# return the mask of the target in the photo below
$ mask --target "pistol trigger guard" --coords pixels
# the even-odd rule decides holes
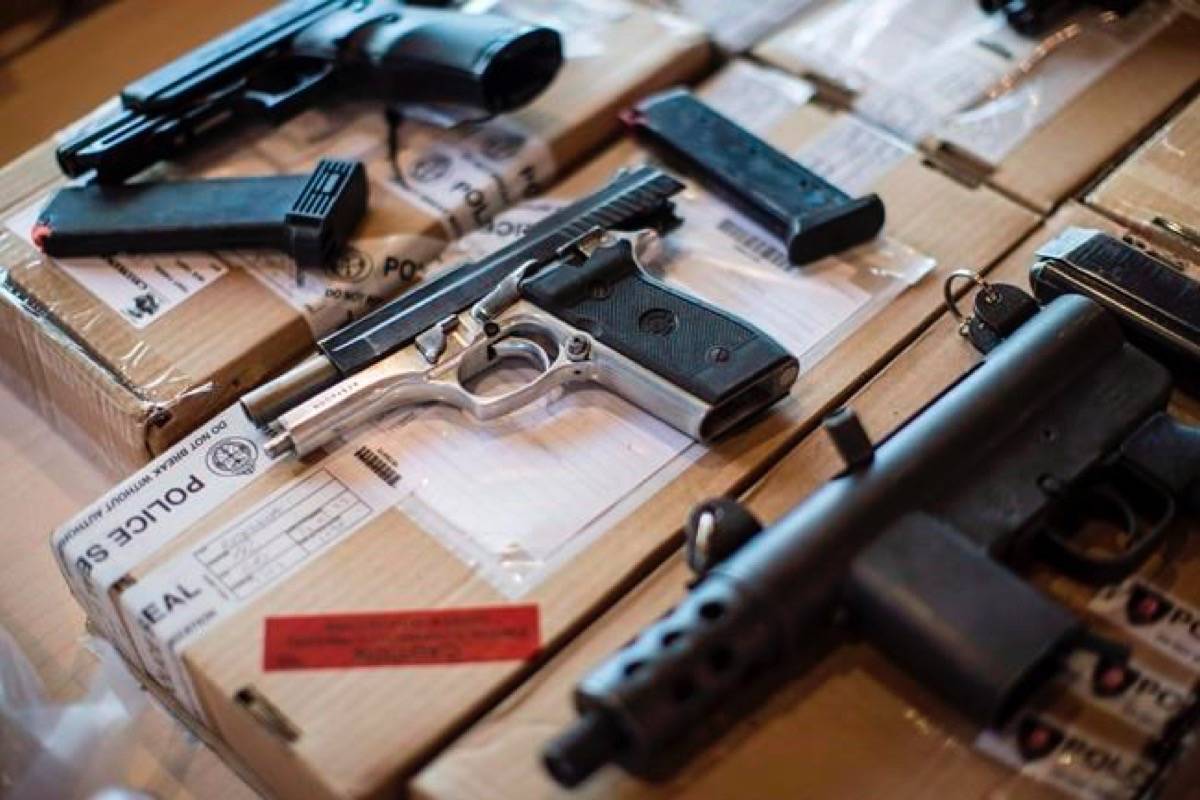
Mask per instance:
[[[1067,510],[1084,510],[1086,518],[1086,509],[1109,511],[1109,519],[1124,531],[1128,544],[1122,551],[1107,555],[1090,552],[1076,543],[1070,533],[1057,529],[1051,522],[1045,525],[1039,538],[1041,554],[1051,565],[1068,576],[1089,584],[1109,584],[1122,580],[1137,570],[1162,544],[1177,510],[1173,496],[1148,477],[1117,463],[1118,474],[1137,484],[1138,490],[1152,494],[1162,509],[1148,524],[1144,523],[1135,501],[1119,483],[1111,482],[1084,487],[1079,493],[1063,493],[1058,498]],[[1091,519],[1103,518],[1095,514]]]
[[[591,342],[585,335],[566,333],[526,315],[517,315],[510,319],[485,325],[472,343],[464,349],[454,361],[445,365],[442,399],[478,420],[488,420],[508,414],[531,403],[563,383],[589,375],[591,371],[580,365],[590,361]],[[522,361],[538,370],[537,376],[512,389],[491,396],[474,390],[471,384],[504,361]]]
[[[278,122],[290,115],[292,105],[309,92],[315,90],[323,83],[331,78],[336,67],[329,63],[321,63],[318,69],[311,71],[298,70],[294,84],[280,90],[269,90],[265,88],[255,88],[254,78],[246,80],[246,90],[241,94],[240,102],[252,106],[272,120]]]

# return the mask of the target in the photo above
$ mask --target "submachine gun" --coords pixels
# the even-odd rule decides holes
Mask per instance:
[[[1037,265],[1039,280],[1086,273],[1111,296],[1105,304],[1072,291],[1060,279],[1042,307],[1016,286],[984,283],[979,277],[973,317],[963,319],[962,331],[986,354],[984,361],[882,443],[872,444],[853,413],[843,409],[825,423],[846,464],[843,472],[765,530],[733,500],[712,501],[694,509],[688,527],[688,561],[700,578],[682,602],[585,677],[575,693],[579,719],[547,746],[543,762],[557,782],[572,787],[611,761],[642,777],[663,778],[684,762],[702,733],[769,675],[801,661],[825,626],[840,612],[867,639],[973,722],[986,727],[1002,727],[1076,649],[1089,649],[1120,664],[1128,649],[1093,634],[1075,614],[1023,580],[1008,565],[1038,559],[1084,582],[1109,583],[1132,573],[1159,547],[1176,512],[1200,513],[1200,428],[1184,425],[1165,410],[1174,384],[1168,368],[1128,342],[1123,326],[1164,342],[1163,325],[1148,331],[1142,317],[1118,316],[1112,279],[1166,266],[1145,253],[1097,232],[1072,230],[1045,247]],[[1123,531],[1115,544],[1082,523],[1098,518]],[[1153,319],[1185,313],[1194,293]]]

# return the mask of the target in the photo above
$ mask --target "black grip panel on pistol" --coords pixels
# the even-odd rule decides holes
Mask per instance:
[[[784,395],[799,372],[796,359],[771,338],[733,316],[651,278],[638,266],[629,241],[599,248],[578,267],[563,261],[526,282],[521,291],[530,301],[714,408],[699,433],[701,439],[711,439]]]

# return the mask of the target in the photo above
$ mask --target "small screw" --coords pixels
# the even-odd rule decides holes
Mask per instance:
[[[494,322],[489,322],[484,325],[484,332],[487,337],[494,337],[499,333],[500,329],[499,325]]]
[[[722,346],[714,346],[707,352],[707,359],[714,363],[724,363],[730,360],[731,354],[729,350]]]

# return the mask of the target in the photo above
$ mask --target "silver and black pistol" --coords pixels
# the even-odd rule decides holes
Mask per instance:
[[[274,455],[309,453],[360,424],[396,407],[431,402],[450,403],[482,421],[512,412],[560,385],[590,381],[605,387],[701,442],[712,439],[766,408],[788,393],[798,374],[798,361],[777,342],[742,320],[654,279],[642,267],[638,257],[678,221],[671,199],[684,185],[655,168],[644,167],[619,174],[607,187],[568,206],[533,226],[525,236],[486,258],[454,267],[320,341],[318,353],[282,376],[242,397],[246,414],[275,433],[266,448]],[[501,363],[534,365],[537,376],[508,391],[481,392],[478,381]]]

